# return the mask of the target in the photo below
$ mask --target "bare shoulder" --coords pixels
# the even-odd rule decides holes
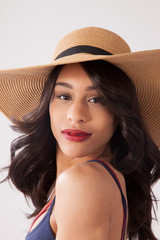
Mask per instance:
[[[64,236],[68,236],[68,239],[73,238],[73,236],[78,240],[77,236],[82,237],[82,232],[86,237],[86,239],[94,239],[95,233],[100,237],[96,239],[103,239],[103,236],[108,236],[109,227],[109,223],[115,207],[117,206],[116,201],[117,203],[121,202],[121,198],[120,193],[113,179],[103,166],[95,162],[90,162],[88,163],[79,164],[68,169],[61,173],[57,179],[56,186],[55,217],[59,231],[57,233],[56,239],[63,239]],[[124,180],[120,173],[116,172],[122,185]]]
[[[91,162],[87,163],[84,163],[78,164],[62,172],[59,176],[56,183],[56,193],[64,187],[66,191],[70,191],[73,190],[77,192],[77,194],[83,193],[84,194],[89,195],[92,197],[94,197],[99,194],[103,194],[104,196],[104,193],[109,191],[111,196],[112,195],[112,191],[115,184],[111,176],[104,168],[104,167],[99,164],[95,162]],[[122,183],[124,182],[123,177],[120,173],[116,171],[116,174],[120,180],[121,184]]]
[[[60,174],[57,180],[56,187],[56,196],[58,191],[60,190],[65,191],[66,195],[68,191],[71,193],[73,192],[79,195],[85,195],[85,199],[90,198],[95,199],[93,198],[98,198],[99,195],[101,201],[101,198],[107,198],[107,200],[111,199],[111,201],[113,196],[115,200],[117,199],[117,201],[121,201],[121,197],[120,192],[115,182],[115,181],[109,172],[100,164],[96,162],[87,162],[79,164],[78,164],[66,170]],[[122,190],[125,196],[126,196],[126,189],[124,176],[112,166],[113,165],[108,164],[117,177],[120,184],[122,188]],[[115,198],[116,195],[117,198]]]

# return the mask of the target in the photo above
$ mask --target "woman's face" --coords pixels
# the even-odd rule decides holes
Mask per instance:
[[[64,66],[58,76],[49,110],[50,113],[51,127],[53,134],[57,141],[59,149],[68,157],[77,158],[89,156],[96,157],[102,154],[113,134],[116,126],[113,114],[107,110],[107,108],[101,103],[99,94],[94,87],[91,80],[80,64],[70,64]]]

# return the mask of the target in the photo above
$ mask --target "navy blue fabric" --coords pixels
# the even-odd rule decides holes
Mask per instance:
[[[41,221],[32,231],[28,233],[25,239],[26,240],[54,240],[56,239],[50,225],[50,216],[52,212],[53,207],[55,203],[55,196],[53,200],[53,201],[48,211],[44,217]],[[115,181],[121,193],[123,206],[124,210],[124,218],[125,222],[124,227],[124,231],[122,231],[122,233],[121,240],[124,240],[125,234],[126,223],[127,207],[125,198],[122,191],[121,187],[117,178],[113,171],[107,165],[102,162],[98,160],[90,160],[86,162],[97,162],[104,166],[108,171],[111,175]]]
[[[48,211],[42,220],[32,231],[28,233],[25,239],[26,240],[55,240],[55,238],[54,234],[50,225],[50,217],[53,207],[55,203],[55,196],[50,207]]]

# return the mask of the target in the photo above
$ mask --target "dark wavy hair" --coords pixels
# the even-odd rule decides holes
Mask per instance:
[[[124,72],[117,67],[103,60],[80,63],[92,81],[97,90],[100,94],[102,99],[102,103],[119,119],[119,123],[110,141],[113,158],[112,157],[111,164],[124,175],[126,183],[127,195],[129,212],[128,225],[128,236],[130,240],[136,239],[141,240],[156,240],[151,228],[152,217],[151,212],[153,205],[153,201],[156,200],[151,188],[154,183],[160,178],[160,153],[158,148],[152,140],[146,128],[140,113],[139,107],[134,84]],[[58,75],[63,66],[57,66],[50,74],[44,88],[39,105],[34,111],[26,115],[22,121],[14,121],[15,125],[11,127],[16,131],[23,133],[23,135],[12,142],[11,149],[11,163],[9,167],[8,175],[7,179],[10,179],[13,183],[25,196],[30,198],[35,206],[35,210],[31,217],[37,214],[47,202],[50,192],[55,183],[57,170],[56,165],[56,141],[52,133],[50,125],[49,109],[49,105]]]

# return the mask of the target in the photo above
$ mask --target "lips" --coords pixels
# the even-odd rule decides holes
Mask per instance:
[[[81,130],[70,129],[66,129],[62,131],[62,133],[66,139],[70,140],[71,141],[76,141],[74,142],[82,141],[90,137],[91,135],[92,134]]]
[[[90,133],[79,130],[73,129],[66,129],[62,131],[62,133],[66,133],[72,135],[92,135]]]

